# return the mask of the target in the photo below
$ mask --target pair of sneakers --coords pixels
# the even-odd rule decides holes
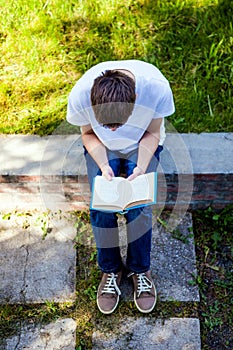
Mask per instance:
[[[121,292],[119,288],[120,283],[122,275],[122,271],[116,273],[103,273],[101,281],[98,289],[97,296],[97,304],[100,311],[105,314],[111,314],[116,308],[119,302]],[[136,273],[130,273],[127,277],[132,277],[133,281],[134,289],[134,301],[136,306],[140,312],[144,313],[148,313],[152,311],[156,303],[157,297],[156,289],[152,279],[150,271],[146,271],[148,272],[138,274]]]

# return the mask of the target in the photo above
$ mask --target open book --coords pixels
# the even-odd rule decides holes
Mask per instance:
[[[107,211],[122,212],[126,210],[147,205],[156,204],[157,184],[157,172],[152,172],[150,173],[141,175],[130,181],[122,177],[114,177],[110,182],[102,176],[96,176],[94,180],[92,194],[91,203],[90,208],[100,210]]]

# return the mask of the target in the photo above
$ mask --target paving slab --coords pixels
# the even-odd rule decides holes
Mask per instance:
[[[53,323],[45,325],[41,325],[25,324],[18,329],[17,334],[13,336],[6,339],[1,339],[0,346],[0,350],[42,350],[75,350],[76,340],[76,322],[72,319],[69,318],[65,319],[60,319]]]
[[[129,350],[131,349],[138,350],[201,350],[200,333],[200,327],[199,320],[194,318],[173,318],[165,320],[157,320],[153,318],[141,317],[137,318],[127,317],[119,320],[117,324],[113,325],[113,329],[106,328],[96,329],[93,335],[93,350],[101,350],[105,349],[110,350]]]
[[[176,227],[174,223],[175,233],[171,233],[163,226],[157,224],[156,219],[153,228],[153,232],[151,258],[151,267],[152,273],[160,300],[166,301],[170,301],[174,300],[179,301],[200,301],[198,286],[190,284],[190,281],[193,281],[197,275],[195,248],[194,239],[192,231],[192,216],[190,213],[186,213]],[[133,300],[133,288],[132,283],[129,279],[124,278],[121,285],[122,295],[122,300]],[[121,249],[124,260],[126,255],[125,236],[125,227],[122,223],[121,228]]]
[[[26,213],[21,215],[19,214],[11,215],[6,221],[1,215],[0,225],[0,304],[31,303],[41,303],[47,300],[58,302],[72,301],[75,296],[76,251],[74,248],[74,241],[75,231],[74,224],[69,217],[62,217],[58,214],[49,217],[43,214],[33,214]],[[43,236],[47,229],[47,236]]]

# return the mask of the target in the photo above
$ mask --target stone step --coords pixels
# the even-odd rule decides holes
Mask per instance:
[[[59,319],[52,323],[45,325],[35,325],[30,323],[26,323],[20,327],[18,324],[18,329],[16,330],[16,334],[8,338],[1,340],[0,346],[0,350],[42,350],[75,350],[76,346],[76,322],[72,319],[68,318],[66,319]]]
[[[111,327],[99,323],[92,336],[93,350],[128,350],[132,349],[137,350],[201,350],[200,331],[200,327],[199,320],[194,318],[173,318],[165,320],[155,319],[147,317],[125,317],[118,319]],[[46,325],[27,323],[25,321],[23,325],[15,325],[17,328],[14,335],[5,339],[1,339],[0,350],[22,350],[55,350],[63,349],[70,350],[75,350],[76,332],[76,322],[72,319],[60,319],[52,323]]]
[[[54,213],[49,218],[43,217],[41,213],[20,215],[16,213],[0,221],[0,278],[2,282],[0,288],[0,304],[31,303],[42,303],[48,300],[59,302],[72,301],[75,297],[75,283],[76,251],[74,247],[74,238],[76,231],[72,217],[67,214]],[[199,301],[198,287],[189,283],[196,274],[194,240],[190,235],[192,226],[192,214],[186,213],[182,220],[177,226],[178,238],[173,236],[163,225],[158,225],[155,220],[153,228],[153,242],[151,258],[152,272],[160,300]],[[198,319],[183,319],[157,320],[147,317],[140,317],[133,318],[120,318],[114,328],[110,330],[99,323],[93,334],[93,350],[104,349],[127,349],[188,350],[200,350],[200,328]],[[45,326],[40,325],[24,324],[14,336],[2,340],[0,350],[41,349],[49,350],[56,349],[75,350],[74,336],[75,322],[60,320],[56,323]],[[132,286],[129,280],[125,278],[121,286],[123,300],[128,301],[133,299]],[[125,259],[126,248],[125,243],[125,223],[120,219],[120,239],[122,253]],[[47,235],[42,240],[44,228],[47,228]],[[69,327],[64,331],[65,324]],[[60,345],[54,346],[54,342]]]
[[[111,324],[111,330],[109,324],[107,327],[100,324],[93,334],[92,340],[93,342],[93,350],[131,350],[129,349],[138,350],[201,350],[200,331],[200,327],[199,320],[194,318],[173,318],[165,320],[159,320],[147,317],[139,317],[135,318],[131,317],[126,317],[118,320],[117,323]]]
[[[70,215],[54,213],[52,217],[46,218],[41,213],[33,216],[25,215],[20,216],[16,214],[11,216],[10,220],[0,220],[0,278],[2,282],[0,286],[0,304],[9,303],[38,303],[48,300],[60,302],[73,300],[75,296],[75,283],[76,253],[73,240],[77,233]],[[199,294],[197,285],[191,285],[190,282],[195,278],[196,274],[194,240],[189,234],[192,227],[192,216],[187,212],[177,229],[182,240],[176,238],[163,227],[155,223],[153,229],[153,241],[151,259],[152,275],[155,281],[160,300],[199,301]],[[121,287],[123,301],[132,300],[133,296],[131,280],[124,276]],[[124,244],[126,226],[120,222],[121,249],[124,257],[127,250]],[[47,236],[43,239],[43,225],[49,225]],[[47,224],[46,220],[51,220]]]
[[[199,301],[199,293],[198,286],[194,284],[191,284],[197,274],[196,265],[196,261],[194,239],[192,232],[192,216],[190,213],[186,213],[176,228],[176,224],[172,225],[176,230],[177,236],[174,237],[174,233],[169,233],[165,227],[158,225],[155,221],[153,229],[152,249],[151,256],[151,264],[152,276],[154,279],[158,294],[159,299],[165,301],[172,301],[172,300],[188,302],[189,301]],[[126,301],[133,300],[132,286],[132,282],[124,276],[121,283],[122,299]],[[122,254],[125,261],[126,251],[126,246],[124,245],[126,228],[123,221],[120,227],[121,227],[121,246]]]
[[[42,303],[48,300],[59,302],[73,301],[75,297],[76,252],[73,240],[75,233],[74,224],[69,217],[60,217],[60,214],[54,214],[49,223],[50,227],[46,227],[48,218],[38,213],[31,216],[26,214],[21,216],[14,214],[7,220],[0,219],[0,304],[35,303]],[[47,229],[49,231],[43,240],[43,232]]]

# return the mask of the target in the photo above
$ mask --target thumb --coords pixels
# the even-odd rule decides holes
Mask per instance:
[[[114,176],[114,174],[112,168],[110,166],[106,166],[102,173],[102,175],[109,181],[111,181]]]
[[[135,174],[131,174],[127,179],[127,180],[131,181],[137,177],[137,175]]]

